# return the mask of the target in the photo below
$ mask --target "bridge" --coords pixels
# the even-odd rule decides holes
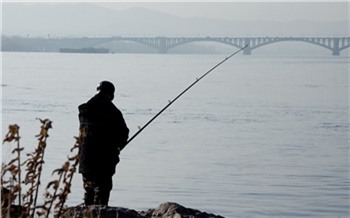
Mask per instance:
[[[101,44],[116,41],[129,41],[143,44],[155,48],[160,53],[166,53],[170,49],[184,44],[196,42],[201,42],[205,41],[210,42],[215,42],[224,44],[238,48],[241,48],[248,44],[248,46],[244,51],[244,55],[251,55],[253,50],[275,43],[289,41],[303,42],[322,47],[331,51],[333,55],[340,55],[340,52],[345,49],[350,47],[350,37],[209,37],[211,36],[205,37],[130,37],[115,36],[111,37],[89,37],[73,38],[51,39],[47,39],[46,45],[48,50],[51,48],[57,51],[61,48],[80,48],[97,46]]]

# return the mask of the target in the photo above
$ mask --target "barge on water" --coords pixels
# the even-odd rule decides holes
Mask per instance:
[[[72,48],[61,48],[59,49],[60,53],[109,53],[109,49],[103,48],[95,48],[89,47],[87,48],[82,48],[78,49]]]

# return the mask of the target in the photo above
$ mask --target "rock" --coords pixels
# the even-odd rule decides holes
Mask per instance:
[[[111,207],[99,205],[93,205],[85,207],[83,205],[79,205],[74,207],[71,207],[60,217],[65,218],[88,218],[92,217],[111,218],[147,218],[225,218],[218,215],[211,214],[182,206],[176,203],[168,202],[162,204],[154,209],[150,209],[146,211],[137,211],[130,209],[119,207]]]
[[[144,218],[140,215],[139,215],[137,211],[128,209],[127,208],[117,207],[110,207],[102,205],[93,205],[85,207],[83,205],[79,205],[79,206],[67,208],[69,209],[61,216],[59,217],[66,218],[93,218],[97,217],[106,218],[117,218],[115,217],[122,218]]]

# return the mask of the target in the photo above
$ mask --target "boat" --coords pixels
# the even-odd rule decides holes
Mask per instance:
[[[103,48],[98,48],[88,47],[86,48],[81,48],[77,49],[73,48],[61,48],[59,49],[60,53],[109,53],[109,49]]]

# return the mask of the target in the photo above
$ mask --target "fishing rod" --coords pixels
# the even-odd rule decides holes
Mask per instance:
[[[127,141],[124,147],[120,149],[120,151],[122,150],[139,134],[151,123],[161,114],[172,104],[185,93],[197,83],[207,75],[215,69],[233,56],[235,55],[246,48],[249,45],[245,45],[245,46],[241,48],[227,57],[217,64],[204,74],[200,77],[198,78],[190,85],[177,96],[172,100],[161,110],[151,119],[141,128]]]

